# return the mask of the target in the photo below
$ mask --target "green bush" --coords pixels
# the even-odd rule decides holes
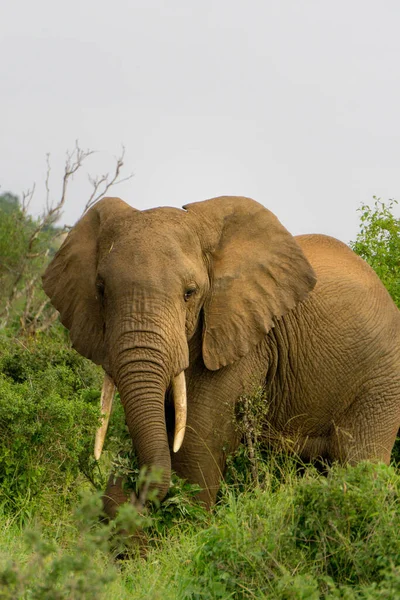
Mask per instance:
[[[98,369],[60,341],[44,337],[36,340],[21,340],[3,337],[0,342],[0,505],[4,512],[16,515],[22,521],[39,509],[42,513],[46,506],[51,510],[63,499],[73,500],[78,476],[84,472],[88,474],[95,464],[91,458],[94,432],[99,422],[99,397],[101,385],[101,374]]]
[[[290,465],[284,482],[270,479],[264,490],[254,487],[237,495],[227,488],[214,512],[205,519],[191,521],[190,526],[179,518],[172,523],[167,536],[148,546],[146,561],[141,561],[133,551],[132,559],[119,563],[117,569],[112,564],[114,541],[110,544],[110,534],[119,529],[133,532],[149,518],[139,516],[130,505],[125,506],[115,524],[101,524],[98,519],[101,509],[99,493],[87,498],[78,508],[65,536],[58,541],[37,529],[29,532],[24,545],[7,542],[4,535],[0,543],[0,598],[73,599],[96,598],[186,600],[243,599],[252,598],[277,600],[335,598],[351,600],[396,599],[400,590],[400,556],[398,534],[400,523],[400,475],[391,467],[364,463],[352,468],[334,467],[326,478],[307,467],[303,476],[296,475]]]
[[[382,464],[361,463],[357,467],[333,468],[327,478],[311,479],[307,477],[297,486],[294,496],[294,509],[293,536],[296,540],[296,546],[302,551],[309,562],[313,563],[315,574],[326,574],[341,583],[361,584],[370,581],[380,581],[383,571],[393,566],[400,566],[400,477],[390,468]]]
[[[366,205],[361,205],[360,229],[355,242],[351,242],[352,249],[370,264],[385,285],[396,304],[400,309],[400,219],[395,217],[393,213],[397,202],[391,199],[386,204],[374,196],[375,203],[373,207]]]
[[[16,332],[26,331],[33,332],[48,329],[54,321],[55,311],[50,305],[41,285],[41,277],[51,257],[59,246],[63,229],[54,227],[51,211],[47,208],[41,217],[35,218],[28,214],[27,207],[20,203],[19,198],[11,194],[2,194],[0,198],[0,329],[11,328]]]
[[[387,585],[398,587],[395,576],[400,567],[400,478],[391,467],[363,463],[353,468],[333,468],[327,478],[320,476],[312,469],[308,469],[304,477],[294,477],[272,492],[272,488],[261,491],[258,487],[254,491],[236,497],[229,493],[227,502],[221,508],[215,525],[197,535],[197,547],[193,554],[189,571],[184,578],[187,583],[188,598],[318,598],[323,594],[336,594],[329,597],[377,597]],[[362,595],[352,595],[354,589],[363,590]]]
[[[11,558],[2,547],[0,551],[0,597],[5,600],[13,600],[17,598],[28,598],[38,600],[96,600],[103,597],[103,587],[116,578],[116,572],[106,554],[108,548],[109,528],[98,523],[101,509],[101,501],[98,494],[81,502],[74,512],[74,520],[70,525],[68,545],[63,539],[63,544],[57,543],[54,539],[50,539],[40,528],[27,529],[20,538],[19,548],[15,550]]]

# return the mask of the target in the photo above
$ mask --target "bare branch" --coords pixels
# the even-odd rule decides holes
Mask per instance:
[[[50,205],[42,219],[42,228],[55,223],[61,215],[61,212],[66,200],[66,197],[69,181],[73,176],[81,167],[86,158],[87,158],[94,153],[94,151],[88,150],[82,150],[79,146],[78,141],[75,142],[75,149],[71,152],[67,151],[67,156],[62,185],[61,197],[56,205]]]
[[[46,307],[49,306],[50,302],[49,299],[45,299],[41,304],[37,310],[35,314],[33,320],[37,323],[43,312]]]
[[[21,206],[21,211],[24,217],[26,216],[31,202],[35,192],[36,186],[34,182],[31,188],[27,190],[22,193]]]
[[[133,177],[133,173],[124,178],[120,178],[120,173],[124,164],[125,148],[123,145],[122,148],[121,155],[116,160],[115,172],[111,175],[108,173],[99,177],[94,178],[89,175],[88,178],[93,187],[92,193],[87,202],[83,211],[83,214],[104,196],[112,186],[119,184],[132,178]]]
[[[34,331],[37,333],[45,331],[47,331],[51,326],[57,319],[59,314],[55,309],[53,309],[41,325],[35,327]]]
[[[45,182],[46,194],[46,210],[47,214],[51,209],[50,198],[50,188],[49,184],[50,178],[51,169],[50,162],[50,153],[46,153],[46,162],[47,166]]]
[[[43,259],[43,269],[50,250],[57,238],[68,231],[68,227],[50,229],[61,216],[66,201],[69,184],[86,159],[95,152],[91,150],[83,150],[76,140],[74,149],[67,152],[60,197],[56,203],[52,202],[50,181],[51,173],[50,154],[46,154],[45,196],[43,213],[38,219],[29,219],[28,214],[29,207],[35,192],[35,184],[22,195],[18,219],[21,219],[21,225],[25,228],[25,218],[27,226],[24,230],[24,235],[28,236],[24,244],[24,248],[16,267],[10,268],[7,265],[2,269],[8,271],[7,287],[9,292],[0,312],[0,328],[7,326],[9,321],[12,317],[12,309],[20,298],[25,298],[23,311],[20,317],[21,327],[26,331],[44,331],[56,320],[58,313],[50,308],[48,301],[43,301],[43,297],[36,294],[40,289],[39,281],[40,273],[32,276],[36,269],[42,270],[39,265]],[[83,211],[87,210],[109,191],[112,186],[130,179],[133,174],[121,179],[121,170],[124,163],[125,149],[123,146],[121,155],[117,158],[114,171],[98,177],[88,177],[93,189]],[[42,249],[38,242],[46,240],[47,247]],[[40,235],[47,230],[46,239]]]

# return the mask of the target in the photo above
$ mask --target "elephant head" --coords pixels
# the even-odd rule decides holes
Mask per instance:
[[[166,394],[171,388],[175,397],[176,426],[173,450],[177,451],[183,441],[186,403],[190,412],[190,397],[187,403],[183,374],[189,365],[189,342],[197,331],[202,361],[208,371],[222,369],[252,351],[279,319],[304,299],[315,284],[315,277],[311,267],[294,239],[271,212],[252,200],[240,197],[221,197],[184,206],[183,210],[174,208],[159,208],[143,211],[136,210],[117,198],[104,198],[88,211],[72,229],[42,278],[44,289],[60,313],[62,323],[69,329],[73,346],[80,353],[103,367],[119,389],[129,430],[140,464],[161,467],[164,475],[160,491],[161,498],[166,494],[170,480],[171,464],[164,405]]]

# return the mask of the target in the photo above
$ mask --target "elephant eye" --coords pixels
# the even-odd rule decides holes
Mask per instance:
[[[186,302],[196,293],[196,289],[195,287],[191,287],[186,290],[184,294],[184,298]]]

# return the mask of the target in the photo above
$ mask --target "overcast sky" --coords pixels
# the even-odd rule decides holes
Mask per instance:
[[[18,194],[36,181],[37,191],[31,208],[39,212],[44,196],[45,154],[51,152],[52,172],[51,187],[54,200],[59,196],[65,153],[78,139],[82,147],[99,151],[87,161],[87,170],[73,181],[62,221],[72,224],[79,217],[88,195],[87,171],[93,175],[110,170],[122,144],[126,147],[125,175],[132,171],[135,176],[112,192],[139,209],[162,205],[176,206],[224,194],[251,196],[272,210],[292,233],[323,232],[347,241],[355,237],[358,226],[357,208],[363,203],[372,203],[372,196],[400,199],[400,2],[396,0],[276,0],[164,0],[115,0],[111,3],[100,0],[13,0],[0,7],[0,191]]]

